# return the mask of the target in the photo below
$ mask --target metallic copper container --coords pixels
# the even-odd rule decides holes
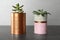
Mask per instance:
[[[14,12],[16,13],[11,13],[11,34],[19,34],[20,35],[21,34],[25,34],[26,32],[26,13],[20,13]]]

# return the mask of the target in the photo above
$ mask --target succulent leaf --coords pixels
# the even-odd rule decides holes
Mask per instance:
[[[17,10],[13,9],[11,10],[15,11]]]
[[[21,9],[24,5],[21,5],[23,6],[20,6]]]
[[[13,6],[11,7],[15,8],[17,7]]]

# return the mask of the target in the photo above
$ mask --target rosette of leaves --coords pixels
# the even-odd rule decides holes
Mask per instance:
[[[52,15],[46,11],[45,12],[42,8],[41,10],[33,11],[33,14],[39,15],[43,15],[41,16],[46,17],[44,16],[48,14]]]
[[[22,8],[24,5],[20,6],[18,2],[15,6],[11,6],[15,9],[12,9],[12,11],[20,13],[23,13],[24,12]]]

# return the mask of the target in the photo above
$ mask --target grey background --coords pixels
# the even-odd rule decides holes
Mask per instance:
[[[26,13],[26,18],[27,16],[26,20],[27,18],[26,22],[27,20],[27,25],[33,25],[33,19],[34,21],[33,16],[33,15],[32,11],[35,10],[42,9],[46,10],[52,14],[53,15],[48,15],[48,25],[60,25],[60,0],[1,0],[0,3],[0,25],[10,25],[10,15],[12,11],[11,12],[12,6],[13,5],[19,2],[22,6],[23,3],[24,7],[23,8]]]

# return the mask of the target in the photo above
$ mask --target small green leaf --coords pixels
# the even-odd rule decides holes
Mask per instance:
[[[12,9],[12,11],[17,11],[14,9]]]
[[[47,13],[50,15],[51,15],[51,13]]]
[[[24,5],[21,5],[23,6],[20,6],[21,9]]]
[[[37,10],[40,11],[42,10]]]
[[[19,3],[17,3],[16,6],[19,7]]]
[[[41,15],[44,17],[44,14]]]
[[[40,15],[40,13],[36,11],[33,11],[34,14],[39,15]]]
[[[11,7],[15,8],[17,7],[13,6]]]

